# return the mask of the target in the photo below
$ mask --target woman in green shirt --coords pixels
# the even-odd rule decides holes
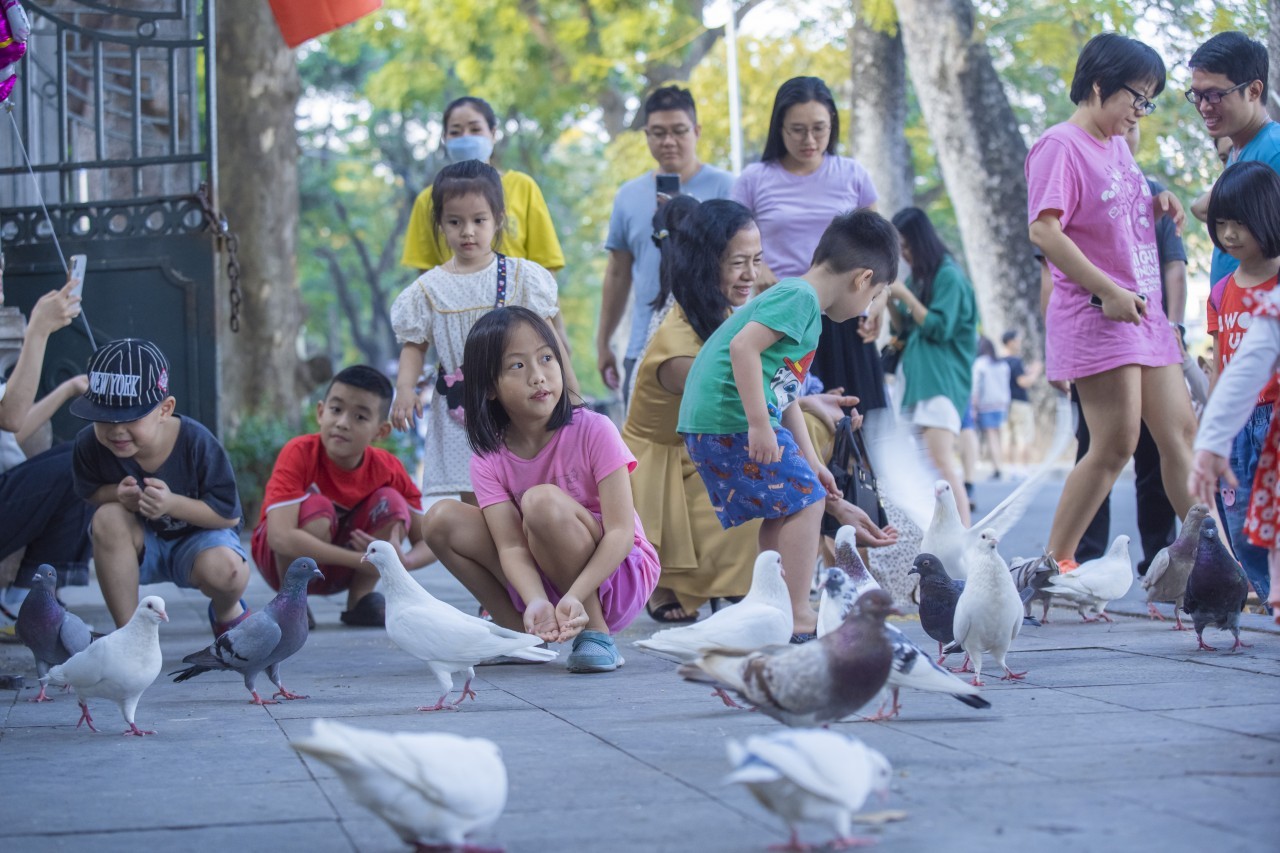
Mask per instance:
[[[906,282],[894,282],[889,296],[896,301],[893,322],[896,336],[906,344],[901,357],[905,386],[902,403],[904,413],[921,431],[925,447],[943,479],[950,483],[963,524],[970,524],[969,505],[955,458],[956,441],[972,391],[972,367],[976,356],[977,308],[972,286],[941,240],[926,213],[913,207],[902,210],[892,218],[901,238],[902,255],[912,271]]]

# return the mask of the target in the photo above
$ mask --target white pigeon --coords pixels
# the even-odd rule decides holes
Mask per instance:
[[[936,472],[908,430],[908,426],[895,421],[886,409],[868,413],[864,428],[873,465],[879,474],[877,482],[884,492],[924,533],[920,551],[936,555],[953,579],[966,579],[968,570],[967,562],[973,555],[982,530],[995,529],[997,537],[1004,536],[1026,512],[1039,489],[1053,472],[1053,466],[1074,436],[1074,407],[1065,397],[1057,401],[1053,440],[1044,462],[983,518],[967,528],[961,522],[951,487],[945,480],[937,480],[931,495],[925,484],[936,478]]]
[[[1105,614],[1105,608],[1109,602],[1121,598],[1129,591],[1134,579],[1134,572],[1128,549],[1130,538],[1126,535],[1119,535],[1101,558],[1087,561],[1074,570],[1062,573],[1053,578],[1046,591],[1075,604],[1084,622],[1101,620],[1112,622],[1111,618]],[[1088,616],[1090,610],[1096,614],[1092,617]]]
[[[695,661],[706,649],[721,648],[749,651],[772,645],[788,643],[794,627],[789,595],[784,579],[780,554],[775,551],[764,551],[755,560],[751,588],[742,601],[717,611],[704,620],[688,625],[661,630],[648,638],[633,643],[637,647],[671,656],[683,662]]]
[[[147,596],[141,600],[134,614],[124,626],[94,642],[62,664],[51,668],[41,682],[59,685],[70,685],[76,693],[81,712],[77,727],[86,722],[90,730],[96,732],[86,700],[95,696],[116,702],[129,728],[122,734],[141,736],[156,733],[151,730],[140,730],[135,723],[135,711],[140,697],[159,675],[163,663],[158,634],[159,622],[168,621],[164,600],[158,596]]]
[[[851,837],[852,820],[872,792],[887,796],[892,770],[885,756],[860,741],[828,730],[784,730],[748,737],[743,744],[730,738],[725,744],[733,769],[724,782],[744,784],[758,802],[785,822],[791,833],[790,850],[810,849],[799,844],[797,825],[802,822],[818,823],[830,828],[837,836],[828,844],[836,850],[875,842],[873,839]]]
[[[944,693],[974,708],[989,708],[991,703],[979,696],[979,688],[964,682],[938,664],[896,626],[886,623],[885,628],[893,647],[893,663],[884,689],[891,692],[892,707],[886,714],[883,707],[870,719],[875,720],[892,719],[900,713],[899,690],[904,687],[922,691]],[[834,568],[827,571],[820,602],[817,633],[819,638],[839,626],[852,607],[853,602],[867,589],[879,588],[873,577],[854,594],[853,590],[858,586],[840,569]]]
[[[385,585],[386,613],[385,623],[388,636],[401,649],[427,663],[443,692],[435,705],[419,707],[420,712],[455,708],[468,696],[474,699],[476,695],[470,688],[476,664],[489,658],[503,655],[536,662],[552,661],[559,655],[556,651],[539,647],[543,641],[535,635],[513,631],[488,621],[466,614],[434,597],[410,576],[393,545],[385,541],[375,541],[368,546],[363,560],[376,566]],[[460,697],[451,706],[444,703],[453,687],[452,673],[464,671],[467,676]]]
[[[465,835],[492,825],[504,810],[508,789],[507,772],[497,745],[484,738],[469,738],[447,733],[385,733],[362,729],[319,718],[314,722],[311,738],[292,742],[293,748],[332,767],[355,800],[387,823],[403,841],[421,849],[478,849],[465,847]]]
[[[990,653],[1005,672],[1002,680],[1023,678],[1027,673],[1015,673],[1006,664],[1005,657],[1010,646],[1023,624],[1023,604],[1007,565],[997,551],[998,539],[992,529],[982,531],[977,549],[970,564],[970,572],[956,605],[953,628],[956,645],[964,649],[974,667],[973,685],[982,687],[981,672],[983,652]]]

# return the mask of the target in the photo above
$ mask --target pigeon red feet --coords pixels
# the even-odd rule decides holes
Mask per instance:
[[[78,729],[82,723],[86,723],[91,731],[96,733],[98,730],[94,727],[93,722],[86,704],[80,701],[81,715],[76,727]]]
[[[1115,622],[1104,611],[1100,611],[1097,616],[1097,618],[1111,624]]]
[[[1233,652],[1240,648],[1252,648],[1253,644],[1248,644],[1241,641],[1237,635],[1235,641],[1230,651]]]
[[[717,687],[711,695],[716,696],[728,707],[743,710],[746,708],[737,702],[722,688]]]
[[[1175,606],[1175,626],[1170,630],[1179,631],[1185,631],[1190,630],[1181,622],[1180,615],[1177,608]]]
[[[950,669],[951,672],[956,673],[962,673],[975,672],[971,664],[971,659],[967,652],[965,659],[961,667],[957,669],[955,668]]]
[[[1167,621],[1166,617],[1161,614],[1154,603],[1148,603],[1148,612],[1150,617],[1158,621]]]
[[[1027,674],[1027,671],[1016,673],[1007,667],[1005,667],[1005,675],[1001,677],[1001,680],[1023,680]]]
[[[783,851],[783,853],[807,853],[815,848],[810,845],[804,844],[800,841],[796,830],[792,829],[790,839],[786,844],[771,845],[768,849],[774,851]]]
[[[970,680],[970,684],[977,687],[986,686],[984,681],[981,681],[976,675]]]
[[[848,836],[850,837],[838,837],[828,842],[828,847],[833,850],[846,850],[860,847],[873,846],[877,844],[877,839],[869,837]]]
[[[454,711],[459,710],[455,704],[446,704],[445,701],[448,695],[447,693],[439,699],[435,705],[429,706],[419,706],[416,710],[423,712],[428,712],[444,710],[449,710]]]
[[[419,842],[414,842],[414,853],[504,853],[504,849],[499,847],[491,847],[468,844],[457,845],[445,844],[426,844]]]
[[[1201,635],[1197,633],[1198,650],[1215,651],[1219,650],[1215,647],[1212,647],[1205,643]]]
[[[452,704],[455,708],[460,705],[463,701],[469,697],[474,701],[477,696],[476,692],[470,688],[470,678],[464,684],[459,698],[454,702]]]
[[[141,730],[133,722],[129,723],[130,728],[125,730],[121,735],[128,736],[143,736],[156,734],[156,730]]]
[[[252,698],[250,703],[252,704],[264,706],[278,704],[274,699],[269,700],[261,698],[259,694],[254,689],[251,692],[253,698]]]
[[[279,690],[273,694],[272,699],[281,698],[287,700],[292,700],[309,699],[308,695],[295,694],[288,691],[281,684]]]
[[[42,683],[39,692],[36,697],[26,700],[33,703],[47,702],[51,702],[53,701],[52,697],[47,696],[46,689],[46,685]]]

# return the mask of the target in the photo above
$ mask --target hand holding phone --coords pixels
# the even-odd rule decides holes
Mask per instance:
[[[71,291],[71,295],[79,297],[82,293],[85,274],[87,266],[87,256],[83,254],[74,254],[69,259],[68,280],[74,280],[77,282],[75,286]]]
[[[656,189],[661,201],[665,201],[680,195],[680,178],[679,174],[660,173],[656,175]]]

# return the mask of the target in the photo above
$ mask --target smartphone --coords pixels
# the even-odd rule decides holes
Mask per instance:
[[[680,194],[680,176],[677,174],[671,174],[661,173],[656,175],[656,189],[659,194],[663,194],[669,197],[674,197]]]
[[[78,281],[72,291],[72,295],[79,297],[82,293],[84,280],[87,263],[87,256],[83,254],[74,254],[69,259],[69,277]]]
[[[1101,298],[1096,294],[1091,296],[1089,303],[1092,307],[1101,309],[1103,305]],[[1142,294],[1137,294],[1138,298],[1145,302],[1147,298]]]

